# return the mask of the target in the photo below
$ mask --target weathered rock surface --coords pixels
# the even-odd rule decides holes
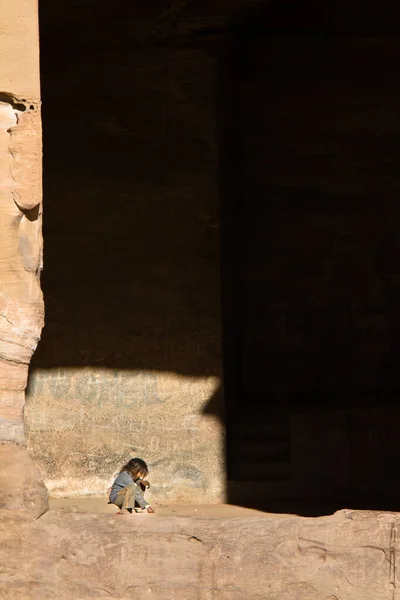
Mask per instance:
[[[48,502],[47,491],[42,481],[40,472],[31,459],[25,446],[20,445],[8,442],[0,442],[0,509],[6,509],[28,511],[31,516],[38,517],[42,515],[48,508]]]
[[[46,484],[52,496],[96,494],[104,494],[123,464],[130,458],[137,455],[145,458],[149,465],[153,498],[174,498],[174,502],[218,502],[224,493],[224,432],[220,421],[210,415],[201,415],[202,409],[218,385],[214,378],[192,380],[172,374],[135,373],[95,369],[64,369],[58,378],[53,372],[41,377],[36,373],[31,385],[31,395],[25,411],[29,444],[33,458],[44,474]]]
[[[20,112],[25,105],[17,102],[10,95],[9,102],[0,102],[0,179],[1,183],[0,200],[0,404],[0,429],[1,439],[24,443],[23,418],[24,391],[26,386],[28,365],[39,340],[43,322],[43,300],[39,282],[42,259],[41,214],[41,188],[40,179],[41,159],[40,118],[35,111],[36,107],[32,103],[32,112]]]
[[[14,513],[3,512],[0,524],[0,562],[1,566],[0,593],[2,600],[84,599],[89,598],[180,600],[256,600],[395,600],[398,580],[395,568],[398,522],[398,514],[355,512],[345,510],[328,517],[309,519],[286,515],[259,518],[195,519],[141,515],[133,517],[121,517],[105,515],[62,514],[51,511],[36,521],[25,520]]]
[[[153,494],[161,499],[171,497],[180,502],[219,502],[225,490],[224,427],[219,414],[208,409],[219,393],[222,374],[220,300],[218,157],[216,122],[217,59],[204,48],[148,47],[139,50],[130,43],[127,62],[116,69],[115,56],[109,51],[95,70],[92,43],[81,42],[79,64],[72,65],[63,54],[56,58],[66,30],[64,19],[56,46],[46,42],[48,34],[54,40],[55,30],[48,25],[43,35],[43,96],[44,144],[47,169],[44,178],[45,214],[44,224],[45,256],[43,287],[46,299],[46,326],[31,365],[26,416],[28,448],[41,470],[51,495],[104,494],[121,463],[138,454],[150,464]],[[104,82],[101,103],[82,103],[80,98],[93,94],[93,79]],[[54,27],[60,27],[60,14],[45,3],[44,12],[55,19]],[[115,89],[122,88],[129,110],[114,100]],[[65,85],[81,90],[79,95],[65,95]],[[72,13],[69,17],[74,30],[82,25]],[[93,33],[103,46],[103,33],[100,26]],[[72,228],[66,212],[75,217]]]
[[[40,475],[26,452],[23,412],[29,362],[39,340],[43,323],[43,300],[39,282],[42,263],[42,239],[41,235],[42,211],[41,160],[42,156],[41,137],[38,22],[37,3],[24,0],[6,1],[1,2],[2,22],[2,34],[0,38],[0,142],[0,443],[0,507],[25,509],[35,517],[43,513],[47,505],[47,493],[41,481]]]

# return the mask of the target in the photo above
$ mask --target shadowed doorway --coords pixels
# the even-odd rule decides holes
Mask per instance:
[[[399,8],[393,3],[366,12],[360,3],[268,2],[242,12],[231,29],[230,50],[221,71],[226,75],[220,111],[232,121],[223,128],[226,133],[224,172],[226,238],[230,251],[225,253],[224,308],[227,347],[225,354],[228,421],[228,471],[231,501],[278,511],[293,510],[308,514],[326,513],[346,506],[397,509],[400,492],[396,477],[399,376],[398,311],[399,219],[398,138],[400,86],[396,75],[400,59],[394,29]],[[229,118],[224,110],[228,101],[231,111]]]

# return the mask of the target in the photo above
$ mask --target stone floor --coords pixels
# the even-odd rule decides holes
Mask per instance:
[[[146,513],[141,513],[145,516],[152,518],[159,516],[191,517],[202,518],[222,518],[273,517],[278,515],[270,514],[260,511],[227,504],[209,505],[180,505],[169,503],[152,502],[152,506],[156,512],[154,516]],[[92,513],[115,514],[119,511],[116,506],[107,504],[108,501],[106,497],[74,497],[72,498],[50,498],[49,503],[51,511],[60,511],[64,513]],[[140,517],[142,515],[134,515]]]

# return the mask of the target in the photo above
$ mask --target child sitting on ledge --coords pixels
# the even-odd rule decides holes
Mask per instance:
[[[109,499],[109,503],[117,505],[120,509],[119,514],[131,514],[133,510],[136,512],[141,512],[146,509],[148,513],[154,513],[154,511],[144,498],[144,491],[151,486],[149,482],[144,480],[148,473],[148,468],[146,462],[139,458],[133,458],[126,464],[122,468],[119,474],[112,485]]]

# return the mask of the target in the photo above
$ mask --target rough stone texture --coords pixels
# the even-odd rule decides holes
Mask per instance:
[[[0,201],[2,285],[0,295],[0,308],[1,328],[0,349],[1,369],[0,380],[7,407],[3,419],[22,421],[21,402],[7,402],[7,396],[11,396],[13,392],[20,392],[22,396],[26,385],[28,364],[38,342],[43,324],[43,301],[39,283],[39,276],[42,264],[41,221],[41,158],[40,119],[33,104],[32,111],[23,104],[19,104],[10,97],[10,102],[0,102],[0,151],[1,167],[0,176],[2,183]],[[21,112],[13,106],[21,106],[25,112]],[[13,413],[10,404],[16,406]]]
[[[121,47],[121,35],[109,39],[109,52],[99,64],[93,55],[99,35],[104,48],[102,28],[95,31],[95,41],[78,37],[81,50],[77,64],[62,48],[61,42],[46,46],[46,34],[66,35],[66,16],[58,33],[57,22],[43,32],[44,189],[46,209],[44,235],[46,246],[43,283],[46,305],[46,327],[32,363],[26,412],[28,446],[52,494],[103,494],[120,465],[135,454],[149,462],[153,490],[161,497],[173,496],[183,502],[215,502],[222,498],[225,486],[224,435],[220,406],[217,415],[210,413],[210,402],[219,402],[221,370],[219,245],[216,110],[216,57],[202,48]],[[81,101],[92,97],[94,87],[102,89],[100,102]],[[85,26],[84,14],[77,23],[75,14],[71,16],[73,27]],[[78,90],[79,94],[65,95],[66,85]],[[116,99],[115,89],[123,90],[124,101]]]
[[[222,427],[214,417],[200,413],[220,383],[214,378],[195,380],[171,374],[157,375],[151,372],[132,373],[123,371],[90,368],[81,370],[75,368],[54,373],[36,372],[33,377],[30,400],[26,412],[28,434],[31,451],[43,471],[49,492],[54,496],[66,494],[80,495],[101,494],[110,486],[118,468],[132,455],[144,456],[151,469],[152,492],[159,498],[172,497],[179,502],[218,500],[223,496],[224,451]]]
[[[19,508],[24,507],[35,515],[42,514],[47,502],[47,493],[40,481],[40,475],[33,465],[25,447],[23,412],[29,362],[38,342],[43,324],[43,302],[39,279],[42,262],[41,213],[41,132],[39,90],[39,53],[37,4],[29,0],[19,0],[11,3],[1,1],[2,31],[0,37],[0,53],[2,57],[0,68],[0,299],[0,441],[12,442],[1,446],[1,465],[0,506]],[[30,491],[33,498],[26,498]]]
[[[19,99],[38,101],[40,88],[39,73],[39,54],[38,5],[36,0],[16,0],[11,2],[7,0],[0,0],[0,11],[3,16],[2,23],[2,34],[0,38],[0,53],[3,58],[0,65],[1,92],[15,95]]]
[[[0,524],[0,562],[1,566],[0,593],[1,600],[42,600],[49,598],[74,600],[92,598],[178,600],[257,600],[396,600],[399,574],[395,571],[398,548],[398,514],[355,512],[346,510],[329,517],[307,519],[286,515],[261,518],[204,519],[148,516],[120,517],[105,515],[62,514],[51,511],[35,522],[16,518],[4,510]]]
[[[7,442],[0,442],[0,509],[27,511],[32,517],[40,517],[48,508],[47,491],[42,481],[40,472],[26,451],[25,447],[20,445]]]
[[[301,2],[245,2],[248,9],[232,30],[242,34],[222,103],[218,87],[227,65],[217,65],[218,45],[190,35],[191,27],[203,27],[213,11],[223,16],[239,8],[239,2],[196,3],[174,2],[164,14],[165,3],[133,3],[117,13],[108,2],[97,3],[95,28],[91,3],[83,4],[76,19],[76,5],[43,1],[43,76],[49,149],[46,176],[48,254],[46,259],[47,329],[32,369],[30,406],[27,412],[30,446],[53,491],[102,491],[117,465],[137,451],[148,458],[162,495],[183,486],[195,498],[208,493],[213,500],[223,483],[219,424],[206,419],[219,392],[212,392],[221,373],[220,351],[218,197],[225,198],[225,218],[236,211],[237,230],[231,236],[239,249],[233,261],[228,251],[224,272],[235,262],[225,310],[233,334],[229,418],[240,434],[230,436],[231,479],[250,478],[271,484],[275,497],[284,493],[316,496],[358,489],[362,471],[364,486],[385,493],[398,459],[398,444],[387,444],[388,419],[370,419],[364,408],[339,415],[340,408],[390,402],[400,391],[397,365],[399,352],[398,219],[398,52],[395,39],[384,35],[397,21],[398,5],[386,10],[360,9],[360,2],[328,2],[324,11],[312,0],[305,11]],[[163,47],[142,43],[151,26],[163,41],[178,33],[179,42]],[[227,184],[217,177],[219,164],[233,153]],[[340,430],[340,451],[329,436],[330,423]],[[367,422],[375,445],[358,433]],[[303,436],[320,426],[327,435]],[[281,421],[270,413],[275,407],[285,413]],[[238,129],[236,148],[227,132]],[[327,24],[334,23],[334,35],[325,36]],[[73,233],[68,215],[74,214]],[[328,417],[315,414],[327,409]]]

